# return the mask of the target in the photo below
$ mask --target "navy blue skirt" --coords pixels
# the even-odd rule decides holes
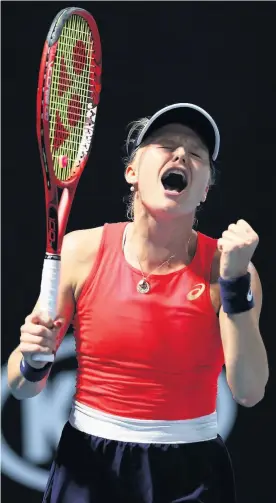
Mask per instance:
[[[180,503],[184,502],[207,503],[236,503],[234,480],[230,458],[225,445],[219,436],[213,440],[189,444],[143,444],[119,442],[93,436],[80,432],[67,423],[63,430],[56,456],[51,469],[48,482],[43,499],[43,503]]]

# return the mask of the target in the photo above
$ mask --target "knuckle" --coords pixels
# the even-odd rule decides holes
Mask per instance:
[[[23,353],[24,353],[24,348],[25,350],[24,345],[24,343],[20,342],[19,346],[19,350]]]
[[[35,353],[39,352],[40,353],[42,352],[44,348],[42,347],[38,344],[34,344],[32,348],[32,349],[31,353]]]
[[[40,326],[41,325],[45,327],[51,327],[53,324],[53,322],[51,318],[47,315],[43,313],[39,313]]]
[[[33,344],[32,350],[29,352],[34,353],[47,353],[47,348],[45,348],[45,347],[38,344]]]
[[[35,325],[35,331],[38,336],[43,337],[46,333],[46,328],[44,326],[40,325]]]
[[[40,351],[45,354],[51,354],[52,352],[52,348],[48,346],[47,347],[45,346],[41,347],[40,345]]]
[[[36,343],[41,346],[44,346],[45,342],[45,338],[44,337],[40,335],[41,336],[37,336],[36,339]]]
[[[32,335],[26,332],[22,332],[20,336],[20,341],[26,343],[24,342],[28,342],[28,340],[31,336],[32,338]]]

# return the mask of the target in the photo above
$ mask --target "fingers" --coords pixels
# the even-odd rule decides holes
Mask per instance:
[[[231,231],[223,231],[222,236],[219,241],[220,241],[220,245],[231,246],[231,248],[235,247],[236,248],[240,248],[244,247],[247,243],[248,240],[243,237],[245,236],[241,236]]]
[[[224,237],[219,239],[218,239],[217,243],[217,247],[220,252],[227,252],[232,250],[233,248],[233,241],[232,239],[228,239]]]
[[[55,321],[54,322],[54,328],[59,329],[61,328],[64,323],[64,320],[63,319],[59,319]]]
[[[40,325],[36,325],[29,322],[23,325],[20,330],[22,335],[22,333],[28,333],[33,335],[34,336],[40,336],[47,339],[52,339],[53,337],[53,332],[57,330],[55,328],[51,330],[46,328],[46,327]]]
[[[44,313],[38,312],[28,315],[25,319],[25,324],[29,323],[34,324],[40,325],[48,328],[51,329],[54,327],[60,329],[64,322],[63,318],[58,318],[58,319],[54,321]]]
[[[32,342],[29,343],[25,342],[21,342],[19,345],[19,349],[24,356],[25,357],[30,355],[39,353],[44,354],[52,354],[54,350],[54,346],[52,344],[51,347],[42,346],[39,344],[35,344]]]
[[[245,220],[239,219],[236,224],[233,224],[233,223],[228,226],[228,230],[233,232],[237,235],[239,235],[243,236],[246,234],[248,234],[255,237],[257,236],[256,232],[253,229]]]
[[[56,337],[48,338],[41,336],[37,336],[29,333],[25,333],[23,332],[20,337],[20,342],[28,344],[34,344],[39,345],[43,347],[49,347],[54,348],[55,344]]]
[[[245,220],[241,219],[239,219],[236,224],[236,226],[240,229],[244,230],[246,232],[254,232],[252,228]]]
[[[26,317],[25,322],[21,327],[20,343],[19,348],[24,357],[28,360],[32,355],[37,353],[44,354],[51,354],[55,351],[57,334],[64,322],[61,318],[54,321],[39,312],[35,312]]]
[[[224,242],[225,244],[230,243],[235,243],[236,247],[240,247],[254,243],[259,240],[258,236],[256,233],[247,222],[243,220],[239,220],[236,224],[230,224],[227,230],[223,232],[217,246],[221,246]]]
[[[45,327],[47,327],[51,329],[54,325],[54,321],[48,316],[44,313],[40,312],[34,312],[36,313],[32,313],[26,317],[25,322],[25,323],[29,323],[41,325]]]

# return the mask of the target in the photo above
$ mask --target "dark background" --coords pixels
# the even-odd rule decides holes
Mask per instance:
[[[193,102],[207,109],[219,124],[222,140],[217,186],[211,191],[199,217],[199,230],[216,237],[231,223],[240,218],[247,220],[261,237],[253,259],[261,278],[264,296],[261,329],[270,362],[270,378],[265,397],[261,403],[250,409],[239,407],[237,422],[227,442],[232,457],[236,475],[239,503],[276,503],[274,450],[275,442],[275,375],[276,333],[274,320],[275,290],[275,262],[273,217],[275,213],[276,162],[275,143],[275,91],[276,87],[275,56],[276,39],[275,32],[276,4],[272,2],[76,2],[77,6],[85,8],[91,12],[97,21],[102,40],[103,60],[102,92],[91,156],[80,181],[67,231],[101,225],[108,222],[125,220],[124,197],[128,192],[124,181],[122,157],[127,124],[134,119],[154,113],[161,107],[178,101]],[[43,184],[35,131],[37,78],[43,44],[53,18],[60,9],[75,4],[68,2],[2,2],[2,334],[2,364],[6,363],[8,356],[18,342],[20,326],[37,299],[45,244],[45,222]],[[31,503],[41,502],[41,493],[24,488],[3,475],[2,482],[2,501],[14,503],[24,498]],[[3,423],[15,449],[20,453],[20,435],[14,418],[18,413],[18,403],[12,403],[10,415]]]

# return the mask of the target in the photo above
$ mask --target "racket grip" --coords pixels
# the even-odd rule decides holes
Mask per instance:
[[[56,317],[57,301],[59,284],[60,274],[60,266],[61,264],[59,255],[46,254],[43,266],[41,284],[39,304],[40,310],[41,312],[47,314],[53,321]],[[34,354],[31,359],[35,361],[46,362],[50,362],[54,361],[54,354],[50,355]]]

